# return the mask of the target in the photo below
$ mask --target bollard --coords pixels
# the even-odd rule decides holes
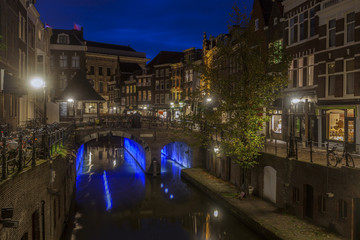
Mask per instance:
[[[153,176],[155,177],[157,174],[157,161],[153,161]]]

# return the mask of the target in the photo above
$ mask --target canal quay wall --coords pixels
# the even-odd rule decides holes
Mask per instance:
[[[330,230],[338,233],[350,239],[360,239],[360,169],[345,167],[328,167],[312,163],[292,160],[264,153],[258,159],[259,164],[251,170],[248,176],[248,182],[254,189],[253,194],[271,203],[284,213],[291,214],[304,219],[314,224],[325,227]],[[233,163],[228,159],[215,159],[207,158],[206,168],[211,174],[228,182],[238,187],[239,191],[243,185],[245,176],[244,172],[238,165]]]
[[[38,160],[36,167],[29,167],[18,173],[11,176],[7,179],[0,182],[0,209],[4,210],[8,207],[13,213],[12,217],[6,218],[0,216],[0,240],[39,239],[47,239],[51,240],[60,239],[65,223],[68,219],[69,213],[74,195],[76,181],[75,164],[75,160],[74,156],[69,154],[64,156],[57,155],[51,160]],[[12,229],[9,224],[15,224]]]

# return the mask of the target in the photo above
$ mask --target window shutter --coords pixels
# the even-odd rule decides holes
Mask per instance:
[[[317,94],[319,98],[324,98],[325,96],[325,77],[318,77],[318,83]]]

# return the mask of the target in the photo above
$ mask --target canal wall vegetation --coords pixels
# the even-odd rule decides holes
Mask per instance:
[[[60,239],[64,226],[64,222],[68,221],[69,211],[74,193],[76,177],[75,164],[75,160],[66,149],[62,149],[58,154],[54,154],[52,160],[38,160],[36,166],[27,168],[3,181],[0,184],[0,209],[10,214],[1,216],[0,231],[0,240],[39,239]],[[67,146],[68,151],[72,149],[72,146]]]
[[[360,169],[345,167],[338,168],[328,167],[311,163],[293,160],[289,160],[285,158],[263,153],[258,160],[259,164],[251,170],[248,180],[249,184],[254,188],[254,194],[274,204],[286,213],[295,215],[301,218],[305,218],[315,224],[323,226],[348,238],[355,239],[359,239],[360,223]],[[208,156],[206,163],[206,167],[208,171],[214,175],[238,186],[240,191],[243,186],[245,180],[243,170],[237,165],[225,158]]]

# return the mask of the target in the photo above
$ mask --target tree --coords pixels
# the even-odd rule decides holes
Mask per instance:
[[[203,62],[198,70],[201,74],[201,86],[198,92],[193,94],[192,100],[203,103],[201,110],[189,116],[185,116],[185,122],[190,122],[202,127],[198,134],[203,145],[209,145],[215,139],[219,139],[221,154],[229,157],[245,171],[245,188],[247,192],[247,170],[257,165],[257,158],[263,148],[264,136],[260,134],[265,122],[269,120],[266,114],[266,110],[274,101],[287,83],[287,73],[289,61],[280,44],[275,44],[267,47],[260,36],[254,32],[254,28],[249,18],[235,6],[232,18],[233,25],[229,28],[229,34],[219,36],[216,40],[216,47],[208,51],[203,58]]]

